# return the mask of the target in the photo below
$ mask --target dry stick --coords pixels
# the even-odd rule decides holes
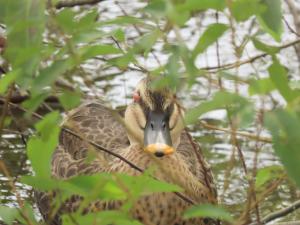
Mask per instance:
[[[220,60],[219,45],[219,40],[217,39],[216,43],[216,47],[217,61],[217,65],[220,66],[221,64]],[[216,19],[216,23],[219,23],[219,12],[217,11],[215,15]],[[221,77],[218,77],[218,83],[221,88],[223,86]]]
[[[260,148],[263,146],[257,140],[255,143],[255,152],[253,160],[253,164],[252,175],[251,179],[249,180],[250,186],[250,193],[249,195],[251,198],[252,194],[255,202],[257,198],[256,195],[255,180],[257,173],[258,156],[260,151]],[[264,111],[262,109],[261,111],[261,115],[259,112],[257,119],[257,136],[260,136],[260,134],[262,131],[263,118],[264,114],[263,115]],[[261,224],[261,219],[259,211],[259,206],[258,204],[255,208],[255,211],[257,219],[257,223],[260,224]],[[263,108],[264,106],[264,101],[262,100]]]
[[[300,20],[299,11],[294,3],[294,0],[286,0],[286,5],[287,5],[290,12],[293,18],[294,25],[295,29],[293,29],[285,19],[283,16],[283,19],[284,21],[290,31],[298,37],[300,36]],[[296,55],[297,55],[298,61],[298,65],[299,67],[300,57],[300,47],[299,45],[295,45],[294,47]]]
[[[285,222],[275,223],[272,225],[300,225],[300,220],[296,220],[298,221],[291,221]]]
[[[257,141],[269,143],[272,143],[272,139],[268,137],[264,137],[258,136],[257,135],[246,132],[239,131],[235,131],[235,133],[236,135],[244,137]],[[212,130],[216,130],[221,131],[223,132],[232,134],[234,132],[230,129],[225,128],[214,126],[216,125],[209,124],[205,122],[201,121],[200,120],[200,125],[204,127],[205,128]]]
[[[100,145],[92,141],[88,140],[87,140],[83,137],[69,129],[64,127],[61,128],[61,129],[82,140],[92,145],[98,149],[107,153],[123,161],[131,167],[136,170],[142,173],[144,172],[144,170],[140,168],[133,163],[128,160],[120,155],[116,153],[111,151],[112,150],[107,149]],[[186,202],[190,204],[195,205],[195,202],[191,199],[178,192],[175,192],[173,193]],[[25,112],[27,112],[27,110],[21,107],[20,106],[9,102],[9,105],[11,105]],[[36,113],[31,114],[40,119],[44,118],[40,115]],[[151,177],[155,179],[157,178],[153,177]]]
[[[263,54],[259,54],[243,61],[236,62],[224,64],[224,65],[208,67],[206,67],[200,68],[203,70],[213,70],[226,69],[230,69],[241,66],[241,65],[251,63],[259,59],[268,55],[270,55],[267,53],[261,53]],[[300,43],[300,39],[295,39],[297,40],[292,41],[280,46],[278,46],[278,49],[281,50],[295,45],[299,43]]]
[[[251,205],[251,199],[252,201],[250,194],[252,192],[251,189],[251,183],[249,179],[248,177],[247,179],[248,172],[243,153],[241,148],[237,140],[237,138],[235,132],[236,129],[231,118],[229,114],[228,115],[228,120],[232,131],[231,138],[232,144],[236,147],[240,160],[241,160],[243,169],[247,180],[249,185],[248,193],[247,198],[246,207],[243,213],[242,218],[242,219],[246,219],[249,218],[250,207]],[[255,209],[257,210],[257,205],[255,205]],[[229,112],[228,108],[226,107],[227,112]],[[254,193],[253,193],[254,195],[256,194]]]
[[[236,127],[227,107],[226,108],[229,124],[230,126],[232,131],[231,138],[232,143],[236,146],[239,157],[242,163],[243,168],[249,187],[247,191],[247,200],[245,209],[243,213],[246,220],[251,218],[250,217],[250,208],[252,200],[252,194],[253,196],[253,200],[256,201],[256,193],[254,189],[253,178],[248,177],[249,174],[241,147],[237,140],[236,131]],[[240,65],[240,61],[241,55],[239,52],[239,47],[236,42],[236,29],[233,23],[232,15],[230,10],[230,13],[228,17],[229,22],[231,31],[231,42],[234,49],[235,55],[237,60],[236,63]],[[260,218],[258,205],[259,204],[255,205],[255,209],[256,219],[259,224],[260,222]],[[234,82],[235,86],[235,92],[238,93],[238,85],[236,81]],[[236,73],[237,75],[239,71],[239,66],[235,66],[234,68]]]
[[[256,200],[253,204],[251,204],[250,210],[254,209],[257,205],[263,201],[265,201],[266,197],[268,196],[275,191],[282,182],[283,182],[284,178],[285,175],[284,175],[279,178],[279,179],[274,181]],[[242,216],[239,218],[239,222],[241,220]]]
[[[104,0],[63,0],[61,1],[60,1],[55,4],[55,8],[58,9],[60,9],[66,7],[71,7],[87,5],[93,5],[103,1],[106,1]]]
[[[298,32],[292,28],[284,16],[282,16],[283,20],[285,23],[287,27],[290,31],[290,32],[294,34],[298,37],[300,37],[300,34],[296,33]]]
[[[287,207],[282,209],[269,214],[270,215],[265,216],[261,221],[264,225],[265,224],[278,218],[284,217],[285,216],[295,211],[300,208],[300,200],[298,200],[291,205]],[[258,225],[257,223],[253,223],[250,225]]]
[[[265,201],[266,197],[271,193],[275,191],[280,184],[281,184],[284,179],[284,176],[282,176],[282,177],[275,181],[264,191],[258,197],[255,202],[252,203],[250,207],[250,210],[254,209],[257,205],[263,201]],[[233,224],[238,225],[245,224],[241,221],[243,221],[243,215],[242,215],[236,220],[238,221]],[[255,222],[254,224],[256,224]],[[259,225],[258,223],[257,225]]]
[[[300,21],[299,10],[295,5],[293,0],[287,0],[285,1],[289,9],[289,10],[293,17],[295,28],[295,32],[296,30],[295,34],[298,36],[299,36],[300,30]]]

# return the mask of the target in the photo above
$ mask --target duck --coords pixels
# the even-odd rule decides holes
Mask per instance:
[[[192,137],[185,126],[184,119],[185,110],[173,91],[169,88],[154,88],[152,78],[146,77],[139,81],[132,95],[132,102],[126,107],[125,112],[117,115],[101,101],[89,101],[70,111],[62,124],[58,145],[52,156],[51,169],[53,178],[63,180],[82,175],[88,175],[100,173],[121,173],[133,176],[138,176],[142,173],[131,166],[126,162],[128,161],[135,165],[143,171],[155,166],[154,177],[159,180],[177,185],[184,191],[180,194],[176,193],[162,192],[140,197],[133,205],[130,213],[133,218],[146,225],[186,225],[217,224],[212,219],[204,218],[183,219],[183,213],[194,204],[218,204],[217,193],[211,168],[205,159],[199,145]],[[38,207],[47,224],[61,225],[61,214],[75,211],[81,198],[80,196],[75,196],[64,205],[57,215],[50,215],[51,199],[55,194],[37,192],[36,197]],[[113,210],[121,207],[122,202],[104,202],[100,200],[92,205],[99,210]],[[97,157],[91,161],[87,159],[90,147],[88,141],[93,142],[105,149],[108,149],[115,154],[96,150]],[[81,137],[74,135],[70,130],[81,135]]]

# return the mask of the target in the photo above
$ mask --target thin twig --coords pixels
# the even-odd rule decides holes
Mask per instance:
[[[229,63],[218,66],[206,67],[200,68],[203,70],[225,70],[234,68],[239,67],[242,65],[254,62],[255,61],[268,55],[270,55],[267,53],[261,53],[263,54],[259,54],[248,59],[242,61]],[[280,46],[278,46],[278,49],[281,50],[295,45],[299,43],[300,43],[300,39],[296,39],[296,40],[289,42]]]
[[[298,221],[293,221],[283,222],[272,224],[275,225],[300,225],[300,220],[296,220]]]
[[[264,225],[265,224],[276,219],[283,217],[295,211],[300,208],[300,199],[289,206],[285,208],[279,210],[269,214],[270,215],[265,216],[261,221]],[[258,225],[257,223],[253,223],[250,225]]]
[[[300,34],[296,33],[298,32],[292,28],[284,16],[282,16],[283,20],[285,23],[287,27],[290,31],[290,32],[294,34],[298,37],[300,37]]]
[[[100,2],[104,1],[106,0],[63,0],[61,1],[60,1],[55,4],[55,8],[58,9],[64,8],[67,7],[71,7],[87,5],[94,5]]]
[[[256,201],[251,203],[251,206],[249,210],[253,210],[258,204],[264,201],[265,201],[266,197],[268,196],[275,191],[282,182],[283,182],[285,175],[283,176],[271,183],[271,184],[267,189],[263,191],[263,193],[258,196]],[[244,224],[243,218],[243,214],[237,221],[235,224],[240,225],[240,224]]]
[[[272,139],[268,137],[257,136],[256,134],[252,134],[248,132],[239,131],[235,131],[235,134],[239,136],[245,137],[256,141],[264,142],[268,143],[272,143]],[[204,127],[205,128],[212,130],[216,130],[224,132],[231,134],[234,132],[231,129],[219,127],[215,126],[211,124],[205,123],[207,122],[200,121],[200,125]]]

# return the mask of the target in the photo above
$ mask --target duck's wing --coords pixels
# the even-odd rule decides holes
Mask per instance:
[[[63,123],[58,146],[53,156],[52,163],[52,173],[54,177],[61,178],[67,178],[75,175],[84,174],[90,174],[104,170],[105,164],[110,162],[113,156],[103,152],[91,145],[89,142],[93,142],[113,152],[117,152],[129,145],[129,144],[125,128],[120,121],[120,115],[110,110],[101,102],[89,102],[70,112]],[[94,160],[90,160],[87,163],[87,157],[94,157]],[[80,138],[69,132],[70,130],[80,136]]]
[[[215,185],[213,176],[210,165],[205,160],[200,147],[198,143],[194,140],[187,130],[184,130],[181,135],[180,143],[177,149],[177,151],[181,154],[188,166],[190,171],[198,178],[199,182],[200,182],[210,190],[211,195],[212,199],[211,198],[212,203],[216,203],[217,201],[217,190]]]
[[[89,140],[111,151],[117,153],[128,146],[129,141],[128,140],[125,128],[120,121],[116,112],[113,112],[105,106],[102,102],[90,102],[82,105],[69,113],[62,125],[62,128],[59,139],[59,143],[53,155],[51,164],[53,177],[61,179],[66,179],[77,175],[86,174],[92,174],[103,171],[113,158],[108,154],[101,151],[90,144]],[[38,207],[47,224],[56,225],[61,225],[60,213],[67,211],[72,211],[72,208],[76,207],[81,198],[76,199],[77,195],[70,199],[68,204],[64,204],[57,214],[50,218],[52,206],[51,206],[53,197],[56,193],[48,193],[35,191],[35,196]],[[71,131],[79,136],[74,135],[68,131]]]

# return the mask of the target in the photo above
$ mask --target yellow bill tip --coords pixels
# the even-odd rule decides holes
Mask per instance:
[[[153,143],[155,144],[150,144],[144,148],[146,152],[152,153],[153,154],[157,156],[160,156],[169,155],[175,152],[174,148],[166,144],[158,143]]]

